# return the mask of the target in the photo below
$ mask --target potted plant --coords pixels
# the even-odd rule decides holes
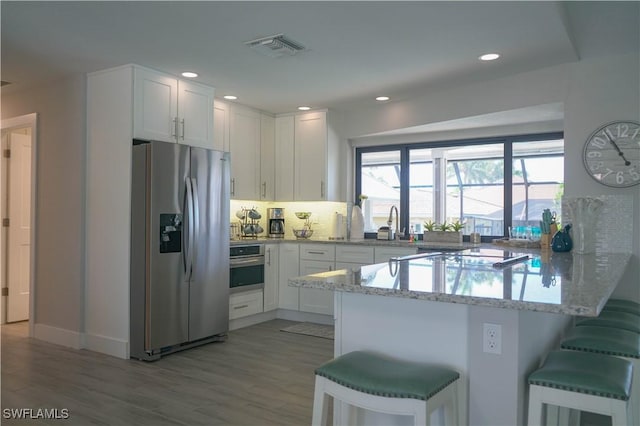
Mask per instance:
[[[424,223],[425,230],[423,236],[423,241],[426,243],[434,243],[462,245],[462,230],[464,227],[464,223],[457,221],[451,223],[443,222],[441,225],[430,220]]]

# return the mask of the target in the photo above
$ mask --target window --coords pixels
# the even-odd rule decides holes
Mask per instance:
[[[386,226],[391,206],[400,204],[400,193],[401,163],[399,150],[391,150],[378,152],[362,153],[361,158],[361,190],[358,194],[365,194],[368,198],[363,211],[365,232],[376,232],[379,227]]]
[[[464,233],[478,232],[487,240],[508,235],[510,227],[523,232],[536,232],[544,209],[550,209],[560,221],[560,204],[563,188],[564,164],[564,143],[562,133],[548,134],[436,143],[425,143],[356,148],[356,195],[365,194],[368,198],[365,207],[365,232],[374,233],[381,226],[386,226],[391,207],[395,205],[400,211],[400,230],[405,230],[407,235],[412,227],[419,236],[424,230],[424,223],[428,221],[439,223],[459,220],[465,224]]]

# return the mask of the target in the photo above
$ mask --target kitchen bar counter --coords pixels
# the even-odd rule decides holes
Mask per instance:
[[[530,250],[526,252],[530,258],[503,268],[493,268],[494,261],[502,259],[502,249],[484,247],[457,253],[365,266],[357,268],[310,275],[289,279],[289,285],[320,289],[334,290],[335,356],[358,350],[371,350],[402,359],[440,364],[458,370],[462,376],[459,391],[461,425],[526,425],[527,376],[540,365],[549,350],[557,348],[562,337],[572,327],[574,315],[596,316],[622,277],[631,255],[624,254],[578,255]],[[410,425],[409,418],[359,410],[363,424]],[[334,418],[341,419],[342,405],[336,403]],[[490,344],[487,329],[498,330]]]
[[[483,248],[451,253],[445,256],[430,256],[403,261],[370,265],[358,268],[321,273],[295,278],[289,281],[292,286],[315,288],[373,295],[388,296],[492,307],[585,316],[597,316],[617,285],[630,259],[629,254],[575,255],[568,253],[542,253],[538,250],[512,252],[497,248]],[[512,257],[528,255],[528,260],[503,268],[497,268],[492,265],[506,257]]]
[[[353,240],[332,240],[327,238],[309,239],[272,238],[261,237],[257,238],[250,238],[238,240],[231,240],[229,245],[264,244],[291,243],[310,244],[327,244],[352,245],[381,247],[400,247],[413,248],[427,250],[458,250],[476,248],[481,245],[475,244],[464,242],[460,245],[456,244],[436,243],[424,243],[423,241],[411,242],[407,240],[379,240],[375,239]]]

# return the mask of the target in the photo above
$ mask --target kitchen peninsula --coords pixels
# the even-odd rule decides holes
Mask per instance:
[[[508,425],[525,424],[527,393],[526,378],[539,364],[547,352],[556,346],[575,316],[597,316],[619,282],[630,259],[628,254],[577,255],[534,251],[515,253],[493,248],[481,248],[455,253],[433,254],[394,259],[384,263],[299,277],[289,280],[291,286],[335,290],[335,356],[360,349],[374,350],[404,359],[445,364],[460,371],[463,385],[460,391],[461,408],[466,406],[468,417],[461,417],[462,424],[483,425]],[[378,423],[403,424],[408,419],[373,413],[362,413],[366,416],[375,416]],[[487,327],[497,331],[496,339],[488,343],[485,337]]]

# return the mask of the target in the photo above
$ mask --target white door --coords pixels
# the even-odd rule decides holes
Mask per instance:
[[[13,322],[27,320],[29,316],[30,257],[31,249],[30,245],[31,183],[31,135],[13,132],[9,134],[8,141],[10,156],[8,163],[8,205],[7,205],[9,224],[7,235],[8,257],[7,267],[8,287],[7,312],[7,322]]]

